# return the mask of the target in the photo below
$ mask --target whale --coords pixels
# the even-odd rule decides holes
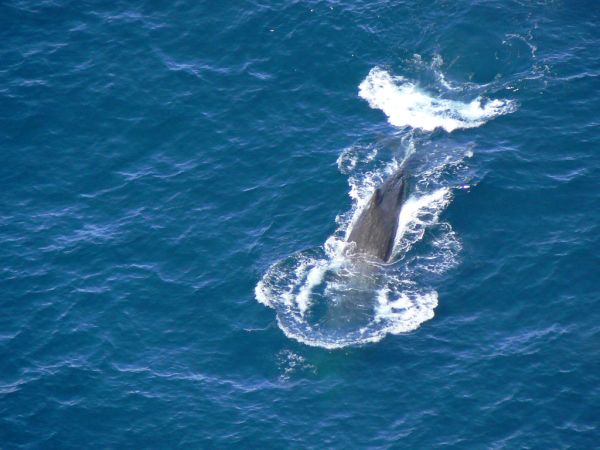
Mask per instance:
[[[347,238],[347,243],[354,243],[354,252],[371,259],[375,258],[378,262],[389,263],[392,257],[392,253],[399,220],[400,211],[406,199],[407,185],[404,167],[400,168],[383,182],[374,192],[365,206],[360,212],[358,217],[354,222]]]

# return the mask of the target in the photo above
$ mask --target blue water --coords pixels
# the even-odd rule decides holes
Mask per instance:
[[[600,43],[600,5],[594,1],[382,1],[94,2],[11,0],[0,4],[0,287],[0,448],[594,448],[600,445]],[[410,197],[402,214],[393,265],[361,274],[350,270],[344,239],[366,198],[403,161],[410,169]]]

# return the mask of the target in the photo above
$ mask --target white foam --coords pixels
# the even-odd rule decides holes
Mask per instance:
[[[388,324],[386,328],[386,333],[396,334],[403,333],[417,329],[423,322],[429,320],[434,317],[434,311],[438,304],[438,294],[434,291],[419,294],[402,292],[395,299],[391,299],[389,289],[382,289],[378,294],[378,304],[376,310],[375,320],[380,322],[384,321]]]
[[[399,127],[408,127],[430,131],[441,127],[449,133],[457,129],[478,127],[494,117],[515,111],[515,104],[508,100],[494,100],[486,101],[482,98],[478,97],[467,103],[435,97],[419,89],[415,83],[411,82],[400,76],[394,76],[379,67],[374,67],[359,86],[359,95],[368,102],[371,108],[382,110],[387,116],[390,124]]]
[[[451,192],[449,188],[445,187],[419,197],[410,197],[403,205],[399,216],[398,227],[395,238],[393,255],[396,255],[401,252],[406,252],[413,244],[421,239],[424,234],[426,229],[437,222],[441,213],[451,200]]]
[[[314,287],[321,283],[327,266],[323,261],[319,261],[316,265],[309,270],[305,283],[301,287],[300,291],[296,297],[296,301],[301,315],[303,316],[310,305],[310,296]]]
[[[269,288],[265,284],[265,278],[268,273],[262,278],[257,284],[254,291],[256,300],[260,303],[268,307],[273,307],[270,298],[270,292]]]
[[[331,350],[343,348],[353,345],[359,345],[380,342],[388,333],[387,329],[382,329],[374,334],[363,337],[359,339],[346,339],[342,338],[330,340],[326,340],[321,338],[315,337],[305,334],[301,334],[291,331],[282,321],[280,316],[277,316],[278,327],[283,331],[284,335],[289,338],[309,346],[322,348]]]

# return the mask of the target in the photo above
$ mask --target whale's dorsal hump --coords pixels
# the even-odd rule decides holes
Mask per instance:
[[[380,188],[376,188],[374,192],[372,197],[373,201],[373,203],[375,206],[379,206],[383,198],[383,196]]]

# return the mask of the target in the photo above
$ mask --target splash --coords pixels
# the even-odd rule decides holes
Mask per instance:
[[[372,109],[381,109],[387,116],[389,123],[398,127],[408,127],[430,131],[441,128],[449,132],[459,129],[479,127],[492,118],[515,111],[515,104],[508,100],[486,100],[482,97],[478,97],[468,103],[435,97],[418,88],[416,84],[400,76],[393,76],[382,68],[374,67],[359,87],[359,96],[367,101]]]

